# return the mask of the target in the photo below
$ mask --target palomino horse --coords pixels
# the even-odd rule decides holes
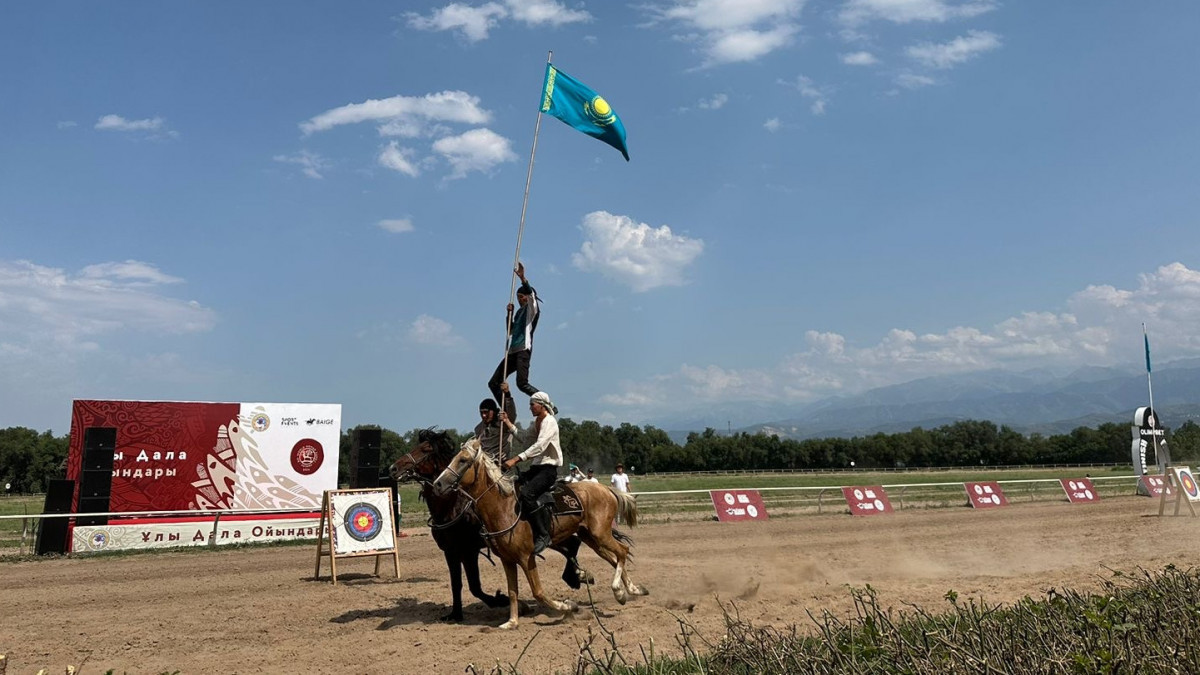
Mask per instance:
[[[418,431],[416,445],[394,463],[390,469],[391,478],[401,482],[415,481],[421,485],[421,498],[427,503],[430,513],[429,525],[433,539],[443,552],[449,569],[453,604],[451,612],[441,619],[445,621],[462,621],[462,576],[465,571],[469,589],[473,595],[490,608],[501,607],[508,603],[508,597],[498,592],[494,595],[485,594],[481,587],[478,556],[486,544],[480,532],[480,521],[470,508],[471,500],[464,495],[436,496],[433,491],[431,483],[445,468],[457,451],[448,432],[431,429]],[[562,578],[573,588],[579,588],[583,580],[591,584],[590,576],[578,569],[574,560],[581,542],[578,537],[572,537],[554,547],[568,559]]]
[[[509,599],[500,592],[490,596],[484,592],[480,583],[479,554],[485,543],[480,533],[479,521],[470,510],[470,501],[457,495],[439,496],[434,494],[431,482],[446,466],[457,451],[447,432],[425,429],[418,432],[418,443],[391,466],[390,475],[399,482],[414,480],[421,484],[421,497],[427,503],[430,514],[429,524],[433,540],[443,552],[449,570],[453,603],[450,613],[443,617],[442,621],[463,621],[461,574],[465,571],[470,592],[490,608],[503,607]]]
[[[470,497],[485,529],[484,535],[490,547],[502,560],[508,583],[510,619],[499,627],[508,630],[518,626],[518,588],[517,565],[524,570],[533,595],[541,603],[562,613],[577,610],[577,605],[570,601],[559,602],[551,599],[543,591],[538,574],[531,527],[518,514],[516,492],[511,478],[504,476],[500,466],[482,451],[478,439],[469,439],[433,484],[435,494],[447,495],[457,488]],[[574,515],[555,515],[551,535],[552,543],[561,542],[576,534],[615,569],[612,587],[616,600],[624,605],[629,595],[646,595],[647,591],[631,582],[626,567],[630,540],[628,536],[612,529],[612,524],[618,516],[632,527],[637,521],[637,505],[631,496],[591,481],[570,484],[582,505],[582,513]]]

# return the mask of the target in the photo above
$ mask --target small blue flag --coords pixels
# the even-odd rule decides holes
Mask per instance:
[[[1150,373],[1151,371],[1151,364],[1150,351],[1148,339],[1148,335],[1144,334],[1145,356],[1146,360],[1146,364],[1147,372]]]
[[[605,100],[591,89],[548,63],[544,82],[541,106],[541,112],[550,114],[576,129],[600,140],[619,150],[628,162],[629,158],[626,143],[626,132],[620,119]]]

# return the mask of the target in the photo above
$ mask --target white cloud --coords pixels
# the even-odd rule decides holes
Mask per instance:
[[[795,81],[790,81],[778,80],[778,83],[796,88],[803,97],[810,100],[810,109],[813,115],[823,115],[828,100],[825,90],[817,86],[810,78],[800,74]]]
[[[777,118],[770,118],[764,122],[763,127],[769,132],[774,133],[778,131],[782,126],[780,120]]]
[[[315,179],[323,179],[322,171],[329,167],[329,162],[318,154],[307,150],[301,150],[300,152],[290,155],[277,155],[273,157],[274,161],[283,163],[296,165],[300,167],[303,174],[308,177]]]
[[[636,223],[628,217],[616,215],[603,211],[595,211],[584,216],[581,228],[586,238],[579,252],[572,255],[574,267],[586,272],[597,272],[617,282],[629,285],[636,292],[643,292],[657,287],[684,285],[684,270],[703,252],[704,244],[702,240],[674,234],[668,226],[653,228],[643,223]]]
[[[497,27],[501,19],[510,19],[531,26],[551,25],[555,27],[571,23],[591,21],[592,17],[587,11],[567,9],[562,3],[551,0],[504,0],[504,2],[490,2],[477,6],[455,3],[436,9],[427,17],[413,12],[406,13],[409,26],[419,30],[437,31],[458,30],[463,38],[473,43],[487,39],[491,30]]]
[[[791,43],[800,28],[796,21],[806,0],[674,0],[669,6],[652,8],[655,19],[680,24],[686,32],[685,38],[698,38],[702,45],[705,66],[752,61]]]
[[[381,135],[419,135],[411,129],[424,129],[426,123],[439,121],[469,124],[482,124],[490,121],[491,113],[480,107],[480,99],[465,92],[449,90],[417,97],[399,95],[384,99],[372,99],[327,110],[300,124],[301,131],[306,135],[331,129],[337,126],[365,122],[382,122]]]
[[[392,141],[382,149],[378,157],[378,163],[382,166],[386,167],[413,177],[419,176],[419,168],[408,158],[413,154],[411,150],[404,148],[400,148],[396,141]]]
[[[719,93],[710,98],[702,100],[698,103],[698,107],[702,109],[707,109],[716,110],[721,108],[728,102],[729,96],[723,93]]]
[[[991,32],[970,30],[966,36],[959,36],[949,42],[940,44],[922,43],[908,47],[905,51],[909,57],[926,66],[941,69],[948,69],[972,59],[985,52],[999,48],[1001,44],[999,36]]]
[[[840,58],[843,64],[859,66],[866,66],[878,64],[879,60],[872,53],[865,51],[859,51],[857,52],[842,54]]]
[[[385,231],[393,233],[406,233],[414,231],[414,226],[410,218],[405,218],[401,219],[384,219],[377,222],[378,226]]]
[[[158,286],[181,283],[180,279],[164,273],[150,263],[129,260],[89,265],[76,274],[26,261],[0,261],[0,343],[22,353],[51,353],[55,350],[85,351],[97,348],[95,341],[103,336],[127,331],[156,334],[176,334],[208,331],[215,325],[215,312],[196,303],[173,298],[158,293]]]
[[[418,345],[440,347],[455,347],[465,344],[465,340],[460,336],[454,333],[453,328],[449,323],[439,318],[428,315],[422,314],[413,321],[407,332],[407,337],[410,342]]]
[[[848,0],[839,13],[840,22],[850,26],[855,26],[873,20],[884,20],[902,24],[919,21],[936,22],[940,23],[955,19],[974,17],[992,10],[996,8],[996,3],[989,0],[969,0],[958,2],[954,0]]]
[[[751,400],[785,402],[809,401],[836,394],[848,394],[934,375],[997,369],[1019,370],[1040,367],[1059,367],[1140,365],[1141,321],[1148,322],[1156,361],[1200,356],[1200,272],[1175,262],[1141,276],[1136,289],[1118,289],[1109,285],[1091,285],[1065,299],[1066,311],[1029,311],[1002,321],[987,329],[959,325],[940,333],[919,334],[899,327],[886,332],[874,345],[852,347],[844,336],[834,332],[806,331],[802,348],[778,363],[745,369],[731,369],[718,365],[683,364],[675,371],[652,376],[644,381],[623,383],[623,390],[604,397],[603,402],[612,405],[635,405],[648,413],[668,411],[673,401],[722,401]]]
[[[499,164],[517,160],[517,155],[512,151],[510,141],[486,128],[471,129],[460,135],[441,138],[434,142],[432,150],[442,156],[450,163],[453,169],[450,179],[461,178],[471,171],[487,172]]]
[[[905,89],[913,90],[936,84],[936,79],[925,75],[916,74],[909,72],[901,72],[895,78],[896,84]]]
[[[76,122],[67,120],[69,121],[60,121],[56,124],[58,129],[64,129],[73,128],[78,126]]]
[[[166,127],[165,119],[158,117],[136,120],[130,120],[116,114],[108,114],[99,118],[93,128],[97,130],[140,134],[152,138],[177,137],[178,133]]]

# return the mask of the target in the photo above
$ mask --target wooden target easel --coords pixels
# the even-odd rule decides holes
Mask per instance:
[[[317,542],[317,552],[314,579],[319,578],[322,558],[328,554],[333,585],[337,585],[337,559],[375,556],[375,575],[380,576],[381,559],[389,556],[393,558],[395,574],[399,578],[399,562],[398,541],[392,521],[391,505],[393,497],[392,488],[367,488],[363,489],[329,490],[324,492]]]
[[[1160,495],[1158,515],[1163,517],[1166,507],[1168,498],[1167,494],[1170,490],[1174,495],[1173,499],[1175,504],[1173,515],[1178,516],[1181,510],[1181,504],[1186,503],[1189,513],[1193,517],[1198,514],[1194,503],[1200,501],[1200,488],[1189,468],[1185,466],[1166,466],[1165,483],[1164,488]]]

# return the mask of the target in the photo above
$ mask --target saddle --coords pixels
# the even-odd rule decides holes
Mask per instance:
[[[569,484],[558,480],[553,486],[552,490],[539,496],[537,502],[539,509],[554,503],[552,513],[556,515],[577,515],[582,513],[582,504],[579,498]]]

